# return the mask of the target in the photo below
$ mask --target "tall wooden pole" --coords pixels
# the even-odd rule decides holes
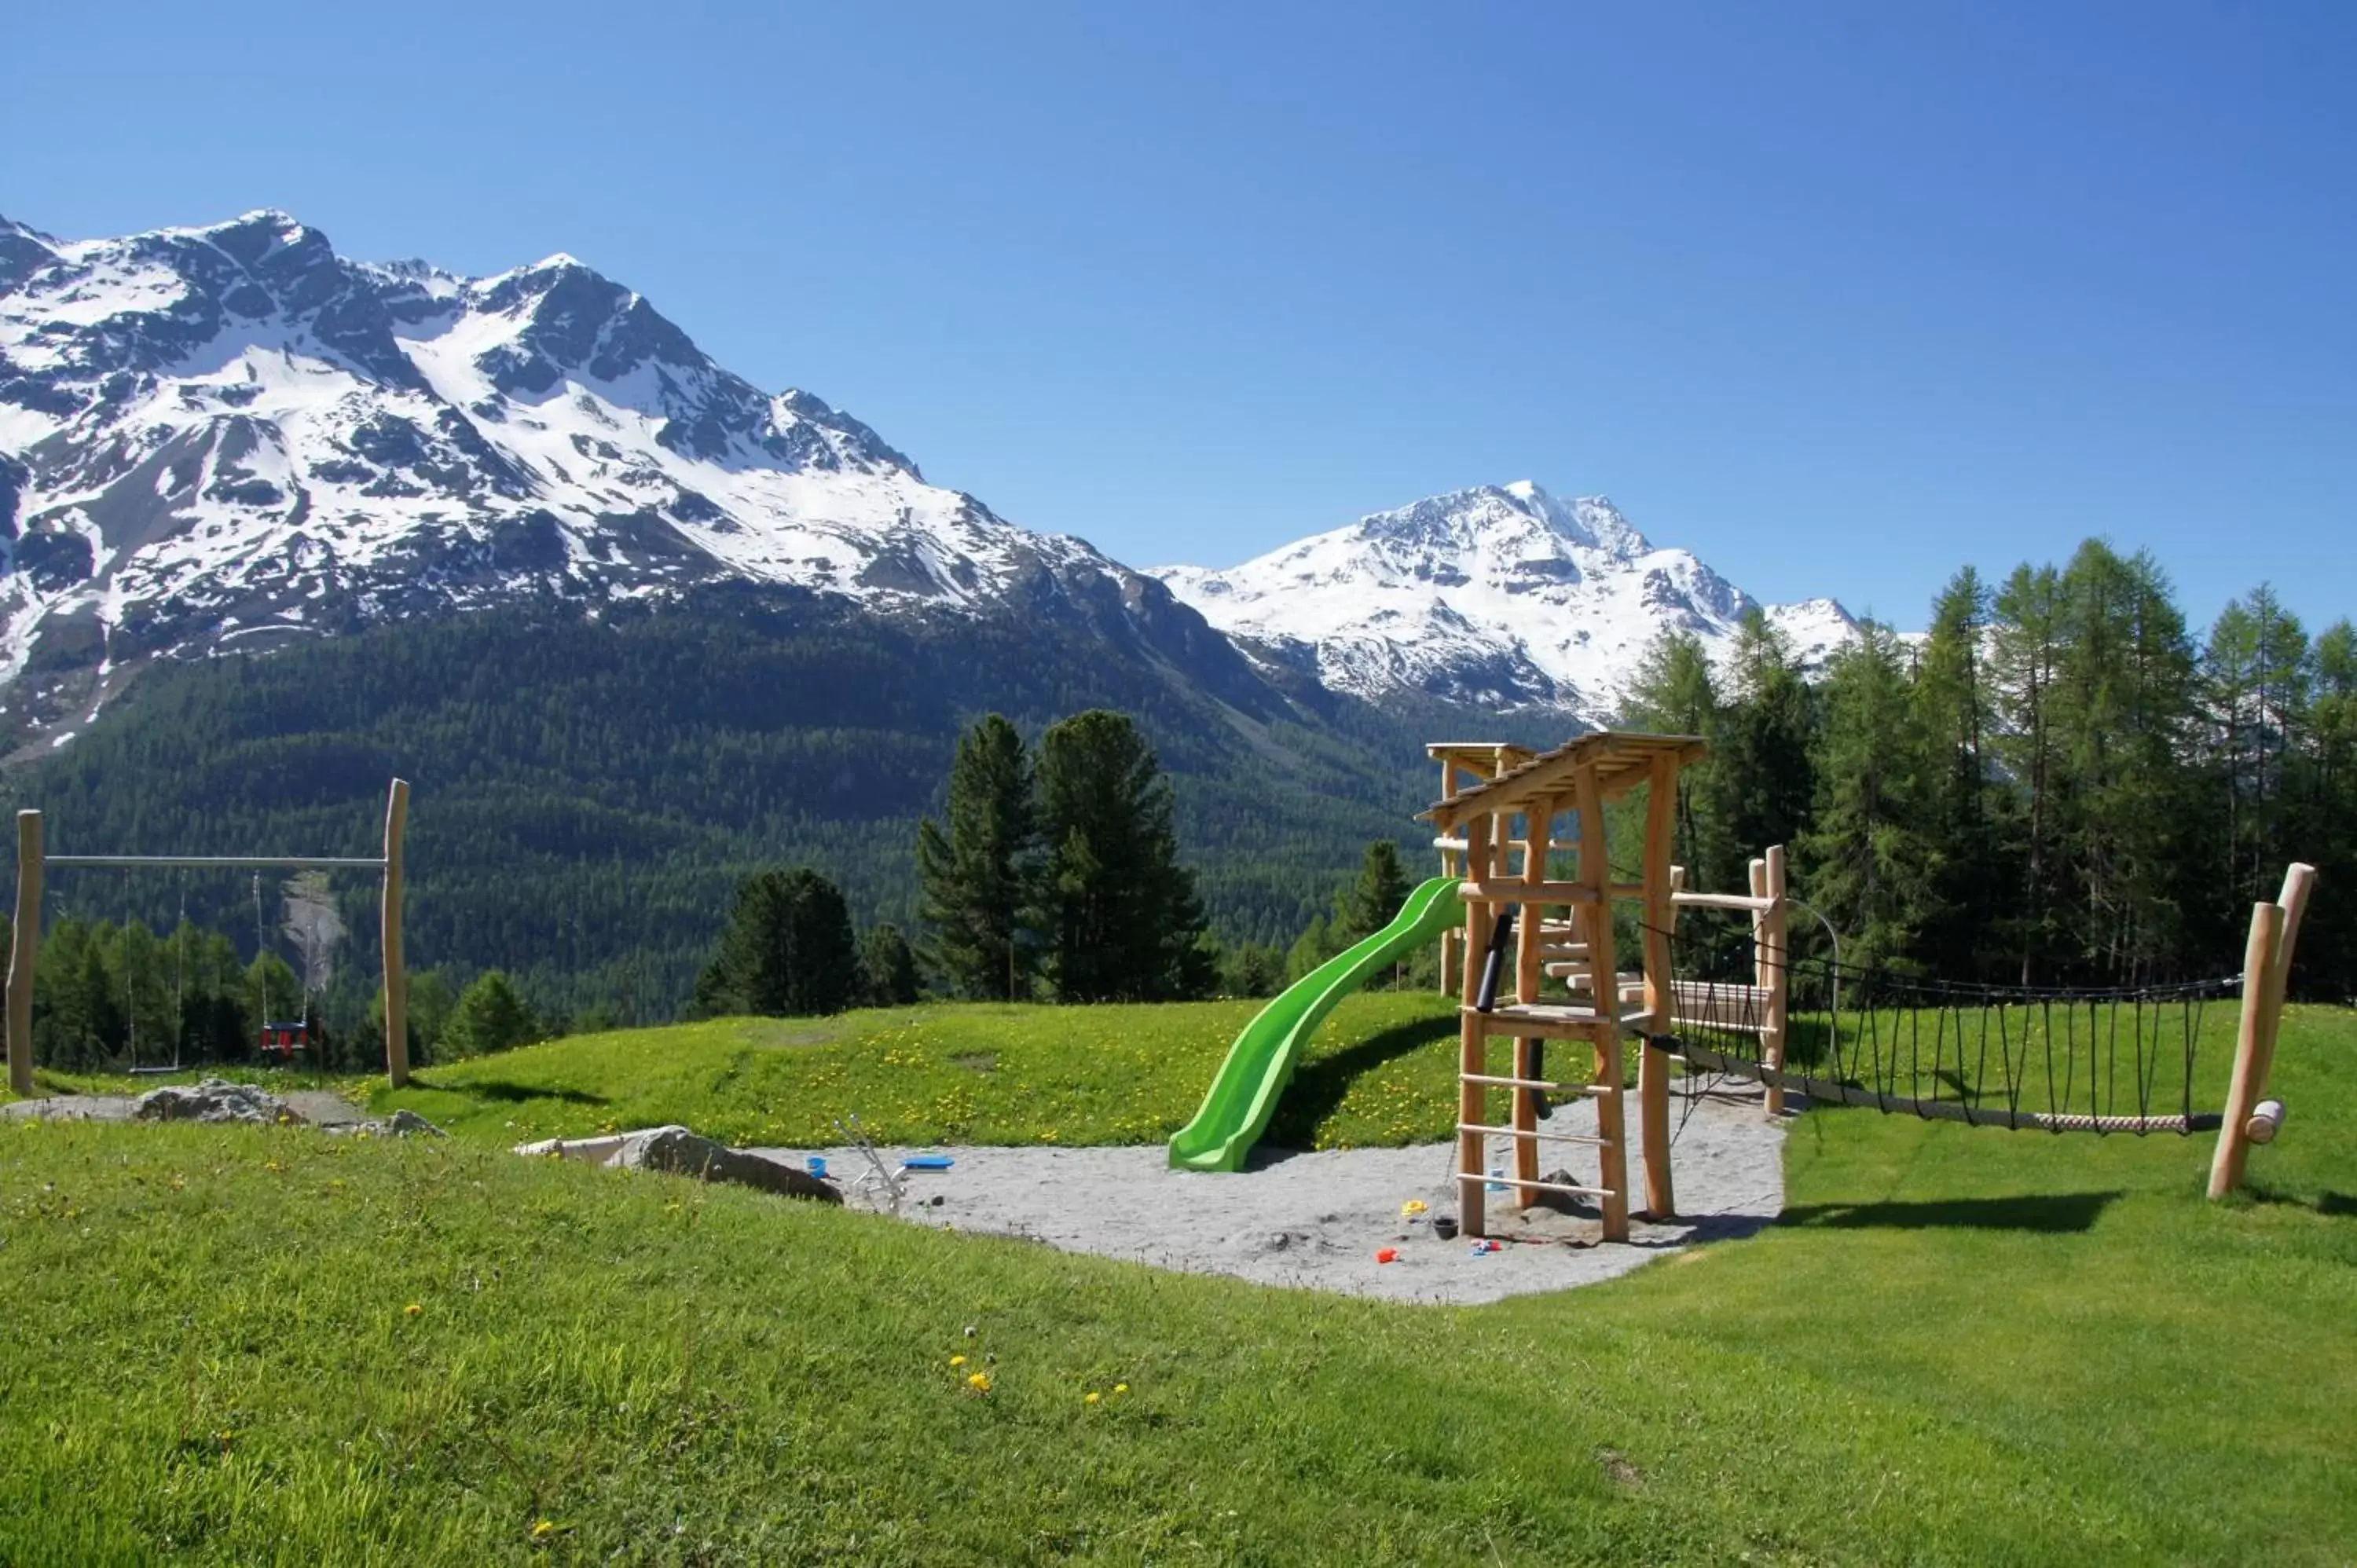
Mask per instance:
[[[1580,906],[1594,980],[1592,995],[1597,1019],[1593,1036],[1597,1062],[1598,1113],[1601,1173],[1602,1238],[1608,1241],[1627,1241],[1629,1231],[1623,1049],[1619,1027],[1620,989],[1614,940],[1609,843],[1596,767],[1580,767],[1575,774],[1575,804],[1578,819],[1578,879],[1591,889],[1589,899]]]
[[[2207,1193],[2214,1200],[2241,1186],[2249,1147],[2247,1123],[2263,1083],[2261,1056],[2267,1004],[2267,982],[2283,931],[2283,910],[2276,904],[2261,902],[2254,906],[2244,965],[2237,1047]]]
[[[1678,762],[1674,756],[1660,753],[1652,759],[1641,877],[1643,921],[1642,946],[1649,1038],[1640,1060],[1640,1118],[1642,1135],[1647,1218],[1657,1223],[1670,1219],[1675,1213],[1670,1161],[1668,1054],[1652,1040],[1670,1035],[1674,1027],[1674,975],[1669,935],[1674,917],[1672,860]]]
[[[1459,968],[1461,987],[1459,1123],[1476,1125],[1487,1122],[1486,1086],[1469,1079],[1488,1073],[1486,1023],[1476,1011],[1480,983],[1480,955],[1486,951],[1496,908],[1486,901],[1468,901]],[[1486,1177],[1484,1134],[1462,1132],[1457,1135],[1460,1226],[1466,1237],[1480,1238],[1486,1234],[1484,1184]],[[1482,812],[1466,821],[1461,830],[1468,844],[1465,863],[1466,875],[1474,880],[1487,879],[1491,874],[1491,817]]]
[[[2237,1048],[2213,1161],[2208,1196],[2219,1198],[2242,1186],[2252,1139],[2250,1133],[2251,1114],[2265,1096],[2276,1047],[2296,936],[2315,876],[2314,866],[2296,863],[2288,868],[2277,903],[2255,905],[2251,935],[2247,948]]]
[[[33,1002],[39,946],[44,874],[43,821],[38,811],[29,810],[18,812],[18,863],[13,932],[13,948],[7,983],[7,1053],[12,1093],[26,1098],[35,1094],[32,1045]]]
[[[406,975],[403,932],[404,876],[403,844],[410,787],[406,781],[396,778],[391,785],[385,827],[382,917],[386,1058],[390,1083],[397,1088],[409,1082],[410,1068],[405,1026]]]
[[[1767,993],[1762,1004],[1761,1055],[1764,1065],[1780,1071],[1784,1067],[1789,1013],[1790,959],[1789,908],[1786,900],[1786,858],[1783,845],[1770,845],[1760,862],[1762,892],[1773,904],[1760,918],[1760,929],[1768,940],[1759,950],[1759,982]],[[1773,1084],[1766,1091],[1766,1111],[1772,1116],[1784,1111],[1784,1090]]]

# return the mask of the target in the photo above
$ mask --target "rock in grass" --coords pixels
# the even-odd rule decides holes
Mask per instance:
[[[444,1131],[418,1113],[405,1108],[395,1110],[386,1125],[387,1131],[394,1136],[425,1135],[439,1138],[448,1136]]]
[[[681,1125],[669,1125],[630,1134],[604,1163],[614,1167],[656,1170],[709,1180],[727,1181],[779,1194],[840,1205],[843,1195],[830,1184],[793,1166],[730,1148]]]
[[[272,1123],[300,1120],[283,1100],[254,1086],[209,1078],[193,1086],[165,1086],[141,1094],[133,1101],[131,1114],[134,1120]]]

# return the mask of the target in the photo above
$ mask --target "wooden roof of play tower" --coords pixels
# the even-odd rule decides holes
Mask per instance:
[[[1478,813],[1522,811],[1567,795],[1579,770],[1595,768],[1599,799],[1609,802],[1650,779],[1655,757],[1670,756],[1680,768],[1699,760],[1706,754],[1706,744],[1697,736],[1599,731],[1579,736],[1559,747],[1534,755],[1518,746],[1467,743],[1438,743],[1426,747],[1429,755],[1476,772],[1487,771],[1485,762],[1496,768],[1494,774],[1431,806],[1418,816],[1446,830]]]

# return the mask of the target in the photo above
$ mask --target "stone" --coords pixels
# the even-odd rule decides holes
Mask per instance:
[[[604,1163],[611,1167],[655,1170],[708,1180],[726,1181],[779,1194],[839,1205],[845,1200],[838,1188],[800,1168],[726,1146],[680,1125],[669,1125],[630,1134]]]
[[[448,1136],[444,1131],[418,1113],[405,1108],[396,1110],[385,1126],[392,1135],[400,1136],[421,1135],[441,1138]]]
[[[132,1103],[131,1117],[142,1121],[191,1121],[204,1122],[246,1122],[270,1124],[301,1120],[283,1100],[254,1086],[209,1077],[194,1086],[165,1086],[137,1096]]]

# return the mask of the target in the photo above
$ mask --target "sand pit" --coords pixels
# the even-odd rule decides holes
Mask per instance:
[[[1673,1103],[1674,1171],[1681,1219],[1660,1227],[1635,1220],[1628,1245],[1601,1244],[1593,1206],[1513,1211],[1508,1192],[1489,1194],[1494,1235],[1505,1241],[1502,1251],[1476,1257],[1464,1238],[1443,1241],[1432,1233],[1431,1216],[1456,1213],[1452,1144],[1294,1154],[1265,1150],[1247,1171],[1230,1175],[1171,1171],[1161,1145],[1112,1148],[941,1146],[955,1162],[947,1171],[910,1171],[903,1218],[967,1232],[1010,1236],[1178,1271],[1228,1274],[1257,1283],[1426,1303],[1473,1304],[1593,1283],[1626,1273],[1693,1242],[1749,1234],[1770,1221],[1782,1208],[1781,1125],[1770,1122],[1755,1095]],[[864,1166],[856,1150],[758,1151],[798,1165],[814,1152],[827,1159],[829,1176],[848,1187]],[[1553,1131],[1594,1131],[1594,1102],[1578,1100],[1545,1122]],[[1574,1176],[1593,1182],[1596,1154],[1575,1145],[1547,1145],[1577,1152]],[[1418,1222],[1403,1219],[1401,1206],[1414,1198],[1431,1206]],[[1491,1167],[1509,1166],[1505,1139],[1491,1139]],[[1378,1263],[1377,1251],[1396,1247],[1399,1262]],[[888,1163],[910,1151],[882,1147]],[[854,1195],[854,1207],[873,1207],[875,1199]],[[1641,1165],[1631,1148],[1632,1186]]]

